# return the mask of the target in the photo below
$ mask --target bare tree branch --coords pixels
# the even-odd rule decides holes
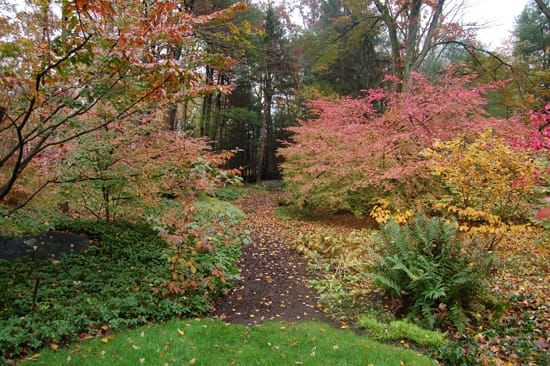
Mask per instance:
[[[550,23],[550,8],[545,4],[544,0],[534,0],[541,11],[545,16]]]
[[[421,51],[418,55],[417,58],[412,67],[413,70],[418,70],[420,66],[428,54],[432,46],[434,34],[436,30],[439,23],[439,20],[443,11],[445,0],[438,0],[437,6],[434,10],[427,33],[425,37],[425,41]]]
[[[456,44],[461,46],[468,51],[472,51],[472,50],[484,53],[490,56],[499,62],[501,65],[509,67],[510,69],[514,69],[512,65],[505,61],[498,55],[493,52],[467,43],[462,41],[454,40],[450,40],[448,41],[440,41],[432,45],[432,49],[433,48],[441,45]]]

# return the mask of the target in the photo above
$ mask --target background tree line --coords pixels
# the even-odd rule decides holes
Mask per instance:
[[[169,111],[168,125],[211,139],[216,149],[238,149],[230,164],[231,168],[241,168],[245,180],[275,179],[280,177],[277,149],[292,137],[285,128],[297,124],[299,119],[308,117],[304,101],[317,97],[360,96],[363,90],[385,86],[384,77],[389,74],[405,81],[397,88],[406,88],[411,72],[421,72],[433,78],[439,77],[448,65],[460,64],[462,73],[477,73],[477,82],[512,80],[491,93],[488,111],[495,116],[510,116],[516,112],[540,107],[548,99],[550,23],[544,11],[548,5],[543,0],[530,2],[517,19],[512,43],[497,51],[489,50],[475,38],[476,25],[464,25],[461,16],[464,9],[453,2],[442,0],[434,2],[420,0],[406,1],[307,0],[288,4],[251,4],[251,9],[238,20],[253,31],[233,43],[221,34],[210,34],[205,46],[212,52],[235,57],[240,61],[228,68],[217,64],[215,59],[205,67],[205,84],[219,86],[232,85],[232,93],[215,91],[198,98],[188,98]],[[191,6],[198,12],[211,11],[228,6],[233,2],[196,2]]]

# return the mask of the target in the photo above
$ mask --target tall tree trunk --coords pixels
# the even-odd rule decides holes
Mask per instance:
[[[268,118],[266,128],[267,126],[266,145],[265,149],[264,176],[268,179],[272,179],[276,170],[275,154],[276,148],[276,142],[274,122],[271,113],[270,113]],[[269,97],[269,104],[270,106],[274,103],[272,102],[273,97],[271,94]],[[281,110],[278,111],[281,112]]]
[[[410,0],[397,12],[400,13],[408,8],[408,24],[407,37],[403,46],[406,53],[404,61],[403,58],[400,41],[398,35],[397,14],[392,14],[386,2],[382,0],[373,0],[378,11],[388,30],[389,37],[392,53],[392,66],[394,75],[404,82],[396,86],[399,92],[407,88],[411,72],[418,70],[431,49],[438,25],[443,11],[443,7],[446,0],[438,0],[433,9],[430,21],[425,34],[418,35],[421,27],[422,5],[427,2],[424,0]],[[419,48],[423,38],[422,49]]]
[[[544,0],[535,0],[536,3],[541,11],[545,16],[547,19],[549,23],[550,21],[550,8],[545,4]]]
[[[432,48],[432,46],[437,28],[439,24],[440,19],[443,12],[443,8],[446,0],[438,0],[435,8],[433,12],[425,39],[422,49],[417,56],[413,64],[412,69],[414,71],[418,71],[421,65]]]
[[[212,135],[211,137],[218,147],[219,148],[221,146],[220,131],[222,120],[222,98],[223,96],[221,92],[217,92],[215,100],[215,108],[213,128]],[[225,85],[225,78],[222,74],[218,74],[218,85]]]
[[[416,55],[417,38],[420,25],[420,20],[422,0],[413,0],[409,5],[409,20],[406,44],[405,63],[403,73],[403,83],[405,88],[408,88],[409,78],[410,80],[410,74],[412,70]]]
[[[186,96],[184,103],[183,104],[183,117],[182,126],[183,130],[186,130],[188,127],[188,110],[189,100]]]
[[[173,103],[169,105],[167,114],[166,118],[166,122],[168,126],[171,131],[176,131],[177,129],[177,104]]]
[[[167,113],[165,119],[168,126],[171,131],[176,131],[178,126],[177,125],[177,102],[172,102],[168,107]],[[175,46],[170,48],[170,56],[172,59],[177,61],[181,58],[182,50],[182,46]],[[176,93],[181,90],[175,90]]]
[[[388,29],[389,38],[392,52],[392,67],[394,76],[398,77],[399,79],[403,79],[403,67],[401,53],[401,47],[398,36],[398,27],[396,21],[391,14],[386,4],[382,3],[381,0],[374,0],[374,3],[379,12],[382,19],[386,25]],[[399,83],[397,87],[400,91],[401,88]]]
[[[271,121],[271,109],[273,93],[272,89],[271,80],[271,76],[268,72],[265,76],[263,92],[263,108],[260,128],[259,133],[259,140],[257,156],[256,169],[256,181],[258,182],[262,180],[262,176],[264,163],[265,159],[265,152],[267,136],[267,129]]]
[[[262,179],[262,175],[264,159],[265,152],[266,134],[266,115],[265,110],[262,114],[262,117],[259,132],[259,139],[257,155],[256,167],[255,176],[256,182],[260,182]],[[264,102],[264,109],[265,109],[265,101]]]
[[[200,120],[200,124],[199,133],[200,137],[204,137],[205,135],[205,127],[206,123],[205,121],[206,117],[207,105],[208,100],[207,96],[204,96],[203,99],[201,110]]]
[[[204,96],[203,101],[201,120],[200,133],[201,137],[209,136],[210,130],[211,117],[212,105],[213,98],[211,93]],[[214,75],[214,69],[208,66],[206,68],[206,85],[213,85],[214,81],[213,79]]]

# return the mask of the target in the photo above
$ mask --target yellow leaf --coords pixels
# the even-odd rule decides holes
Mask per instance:
[[[189,361],[189,365],[194,365],[196,363],[196,359],[194,358],[193,358]]]
[[[50,343],[50,347],[53,351],[57,351],[59,347],[57,344],[53,343],[51,345]]]
[[[102,339],[101,337],[101,342],[105,344],[107,344],[109,342],[109,338],[107,337],[103,337]]]
[[[177,331],[180,336],[183,336],[185,334],[183,330],[182,332],[182,330],[178,328]]]

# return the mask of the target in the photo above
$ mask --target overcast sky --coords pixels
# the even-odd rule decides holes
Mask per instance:
[[[506,39],[510,37],[514,28],[515,20],[520,14],[527,3],[534,0],[448,0],[449,5],[455,2],[464,2],[466,6],[464,10],[464,19],[465,23],[470,23],[474,22],[480,25],[484,25],[483,29],[479,29],[478,36],[479,40],[490,49],[494,49],[502,46]],[[267,4],[269,2],[280,4],[287,4],[293,0],[257,0],[254,2]],[[300,16],[296,13],[297,20]],[[299,19],[296,23],[300,24]]]
[[[465,13],[465,21],[470,22],[475,22],[479,24],[487,24],[485,28],[478,30],[478,38],[486,45],[493,49],[501,46],[506,39],[510,37],[513,30],[516,17],[519,16],[524,7],[531,0],[467,0],[468,7]]]

